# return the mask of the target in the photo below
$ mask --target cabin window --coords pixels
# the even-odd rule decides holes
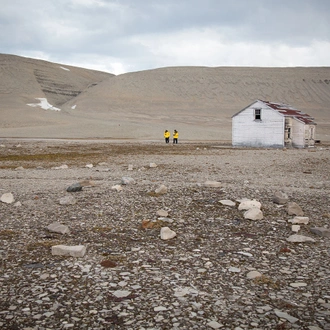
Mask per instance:
[[[255,116],[255,120],[256,120],[260,121],[261,119],[261,109],[255,109],[254,112]]]

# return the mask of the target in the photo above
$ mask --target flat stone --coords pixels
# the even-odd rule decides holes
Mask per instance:
[[[160,185],[155,191],[156,195],[162,195],[167,193],[167,187],[164,185]]]
[[[63,165],[56,167],[51,168],[57,170],[64,169],[68,169],[68,165],[64,164]]]
[[[49,230],[49,231],[63,234],[67,234],[70,233],[69,227],[58,222],[53,222],[53,223],[47,226],[47,230]]]
[[[166,311],[168,309],[166,307],[162,306],[156,306],[158,307],[154,307],[154,311],[158,312],[162,311]]]
[[[86,247],[82,245],[73,246],[59,245],[54,245],[56,246],[52,246],[52,255],[72,256],[75,257],[82,257],[85,255],[86,251]]]
[[[297,282],[293,283],[290,283],[290,286],[293,287],[302,287],[307,286],[307,283],[301,282]]]
[[[209,188],[216,187],[214,188],[221,187],[221,182],[215,181],[210,181],[208,180],[204,182],[204,186],[207,187],[211,187]]]
[[[262,274],[260,272],[256,271],[250,271],[249,274],[248,272],[246,276],[248,279],[252,279],[257,278],[262,276]]]
[[[219,201],[222,205],[229,206],[236,206],[236,203],[230,200],[221,200]]]
[[[330,239],[330,229],[323,227],[312,227],[314,228],[310,228],[310,231],[315,234],[322,237],[329,237]]]
[[[93,164],[86,164],[85,167],[88,168],[93,168]]]
[[[129,296],[131,293],[131,291],[123,290],[118,290],[114,292],[113,291],[113,295],[117,297],[118,298],[123,298]]]
[[[224,325],[220,323],[219,323],[216,321],[211,321],[206,324],[213,329],[218,329],[223,327]]]
[[[292,219],[291,219],[287,221],[293,224],[307,224],[309,223],[309,219],[310,218],[301,216],[297,216]]]
[[[238,210],[248,210],[253,208],[257,208],[260,209],[261,207],[261,203],[255,200],[245,200],[241,202],[238,207]]]
[[[293,202],[289,202],[287,207],[287,211],[289,215],[293,215],[302,216],[304,215],[304,213],[302,209],[297,203]]]
[[[251,208],[246,211],[245,210],[244,217],[245,219],[254,220],[262,220],[263,218],[263,213],[258,207],[254,207],[252,208]]]
[[[292,225],[291,230],[294,232],[299,232],[300,228],[301,228],[300,225]]]
[[[135,184],[136,183],[135,180],[131,177],[122,177],[121,182],[123,185]]]
[[[241,271],[241,269],[236,267],[231,267],[227,270],[230,272],[234,272],[237,273]]]
[[[8,204],[10,204],[14,202],[14,197],[12,193],[6,193],[2,195],[0,199],[1,202]]]
[[[273,202],[277,204],[283,205],[283,204],[287,203],[289,198],[288,198],[287,194],[281,191],[277,191],[277,193],[276,191],[273,197]]]
[[[176,235],[176,233],[168,227],[162,227],[160,232],[160,236],[162,240],[166,240],[174,238]]]
[[[152,163],[149,164],[150,169],[151,168],[153,168],[157,167],[157,164],[152,162]]]
[[[168,212],[162,209],[157,211],[157,215],[161,217],[167,217],[168,216]]]
[[[294,323],[298,321],[299,319],[296,318],[286,313],[276,309],[274,311],[277,316],[283,319],[285,319],[289,321],[290,323]]]
[[[316,241],[312,238],[306,236],[294,234],[294,235],[289,236],[286,240],[289,242],[297,243],[308,242],[314,242]]]

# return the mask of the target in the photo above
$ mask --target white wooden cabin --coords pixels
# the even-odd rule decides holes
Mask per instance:
[[[232,116],[232,146],[260,147],[293,147],[302,148],[310,146],[314,146],[315,140],[315,130],[316,124],[311,116],[300,111],[287,104],[270,102],[268,101],[256,100],[256,101]]]

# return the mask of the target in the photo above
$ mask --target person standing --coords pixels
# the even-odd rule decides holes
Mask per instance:
[[[178,140],[179,134],[177,130],[174,130],[173,137],[173,144],[177,144],[178,142]]]
[[[170,137],[170,132],[167,130],[166,129],[164,133],[165,143],[169,143]]]

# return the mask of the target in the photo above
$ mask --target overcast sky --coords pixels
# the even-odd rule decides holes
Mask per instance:
[[[99,70],[117,74],[169,66],[326,66],[330,66],[330,0],[0,0],[0,53],[13,54]]]

